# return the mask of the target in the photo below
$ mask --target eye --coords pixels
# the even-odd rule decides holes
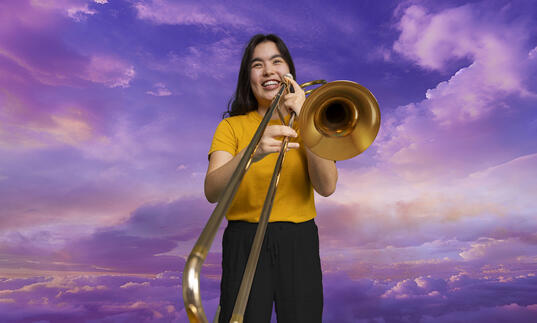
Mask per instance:
[[[278,58],[273,61],[274,64],[278,64],[283,63],[283,60]]]
[[[254,68],[258,68],[262,66],[261,63],[257,62],[258,63],[253,63],[251,67]]]

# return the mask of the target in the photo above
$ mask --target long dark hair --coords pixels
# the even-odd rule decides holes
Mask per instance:
[[[230,116],[242,115],[258,108],[258,104],[250,85],[250,65],[254,50],[258,44],[268,41],[272,41],[276,46],[285,62],[288,64],[290,72],[296,81],[296,74],[294,64],[289,51],[282,39],[276,35],[272,34],[257,34],[251,38],[244,50],[240,68],[236,90],[234,95],[230,100],[228,104],[228,110],[224,112],[223,117]]]

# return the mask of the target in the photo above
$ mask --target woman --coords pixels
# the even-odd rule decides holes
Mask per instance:
[[[278,115],[274,113],[254,155],[253,162],[243,180],[227,215],[228,223],[223,239],[223,248],[220,322],[229,322],[270,180],[281,144],[281,136],[288,136],[292,138],[281,173],[280,179],[243,322],[269,322],[274,301],[279,322],[321,322],[323,299],[317,228],[313,219],[316,215],[313,196],[313,189],[323,196],[329,196],[334,192],[337,180],[337,170],[333,161],[323,159],[311,153],[307,147],[301,146],[296,130],[281,124]],[[236,93],[228,109],[229,118],[224,119],[217,127],[209,153],[209,164],[205,181],[205,195],[210,202],[215,203],[224,189],[266,111],[280,87],[284,75],[290,73],[296,79],[294,64],[286,46],[278,36],[257,34],[252,38],[245,49],[240,68]],[[304,92],[294,80],[289,80],[296,92],[283,95],[280,101],[280,110],[288,121],[291,110],[298,115],[305,100]]]

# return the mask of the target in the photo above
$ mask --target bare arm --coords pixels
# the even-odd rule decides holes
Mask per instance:
[[[225,151],[215,151],[210,155],[208,168],[205,179],[204,188],[205,196],[210,203],[214,203],[217,201],[220,194],[224,189],[226,185],[238,164],[244,153],[244,150],[235,156]]]
[[[329,196],[335,191],[338,178],[338,172],[334,161],[321,158],[313,153],[306,147],[305,148],[307,156],[308,166],[308,172],[313,186],[316,192],[325,197]]]

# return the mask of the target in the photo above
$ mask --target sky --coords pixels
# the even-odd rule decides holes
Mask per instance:
[[[203,185],[210,141],[234,91],[243,47],[255,33],[276,33],[284,39],[294,59],[299,83],[316,79],[356,81],[368,88],[378,100],[382,118],[380,131],[373,145],[358,157],[337,163],[339,176],[336,192],[330,197],[316,196],[324,288],[324,322],[531,322],[537,317],[537,33],[537,2],[529,0],[435,1],[293,1],[51,0],[0,1],[0,322],[187,322],[181,294],[181,279],[185,260],[214,207],[204,198]],[[202,270],[201,290],[205,309],[212,320],[219,296],[222,226]]]

